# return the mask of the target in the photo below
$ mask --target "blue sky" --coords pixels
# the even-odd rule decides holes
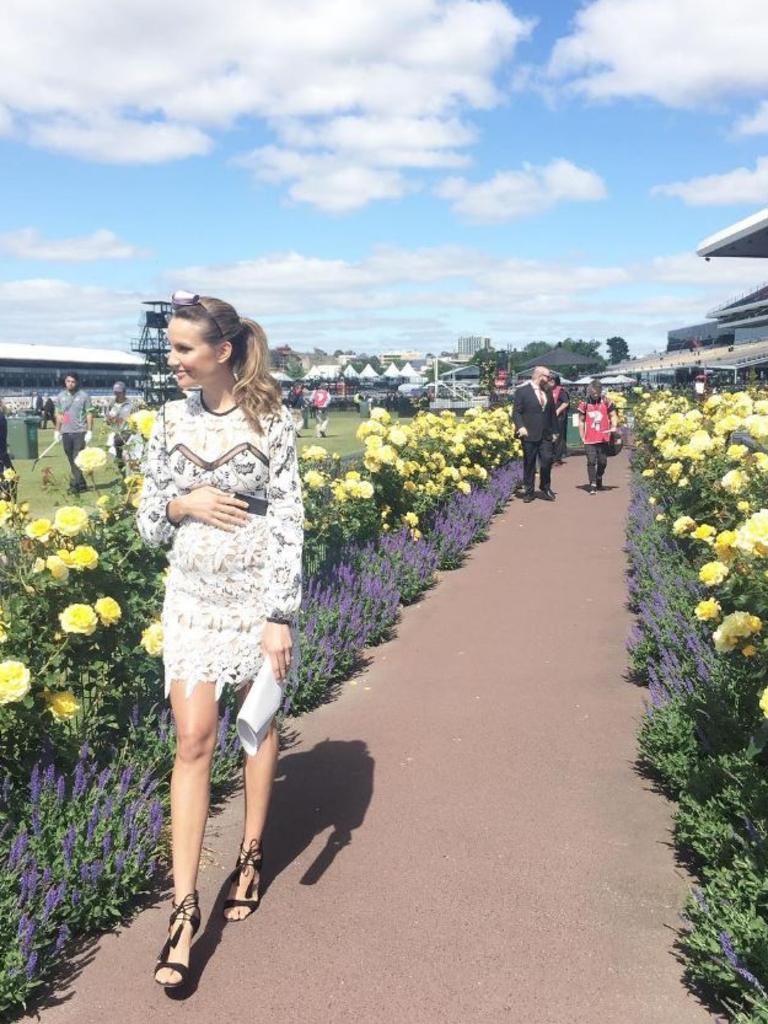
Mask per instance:
[[[542,338],[625,336],[636,354],[664,345],[667,329],[700,320],[714,305],[768,277],[756,261],[700,261],[692,252],[703,237],[768,204],[768,5],[762,0],[548,0],[396,0],[365,6],[351,0],[215,0],[117,0],[107,7],[92,0],[9,0],[0,21],[0,340],[126,348],[134,337],[142,300],[165,296],[177,286],[220,296],[263,323],[272,343],[374,351],[383,348],[450,349],[459,333],[489,334],[500,348]]]

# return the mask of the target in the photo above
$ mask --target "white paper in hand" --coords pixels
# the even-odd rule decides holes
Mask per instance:
[[[239,738],[246,753],[251,756],[255,754],[265,737],[271,720],[280,707],[283,699],[283,692],[274,675],[269,658],[265,657],[263,665],[255,679],[237,717],[236,725]]]

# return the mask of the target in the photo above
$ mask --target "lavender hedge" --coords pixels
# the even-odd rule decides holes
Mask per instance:
[[[755,682],[749,669],[714,651],[706,624],[698,622],[692,612],[699,600],[708,596],[684,550],[655,519],[660,509],[648,505],[649,492],[637,477],[628,521],[627,546],[630,562],[628,590],[637,621],[629,640],[630,660],[637,680],[649,686],[649,701],[640,732],[640,763],[677,804],[674,817],[675,838],[682,855],[699,880],[688,902],[678,938],[689,981],[733,1021],[768,1024],[768,774],[765,756],[757,760],[748,755],[749,740],[758,723]]]
[[[127,916],[141,895],[155,891],[164,859],[168,787],[160,784],[170,775],[176,743],[169,711],[135,707],[122,746],[98,753],[86,744],[72,772],[58,771],[50,749],[33,769],[27,787],[14,786],[7,775],[0,793],[0,1009],[4,1016],[25,1006],[31,995],[53,975],[72,938],[102,931]],[[452,496],[434,516],[423,537],[415,541],[406,528],[348,550],[344,562],[307,579],[300,624],[302,662],[297,686],[288,709],[294,716],[322,702],[355,668],[365,647],[385,640],[398,619],[400,605],[410,603],[434,583],[436,570],[459,566],[471,544],[484,537],[491,519],[511,497],[522,476],[518,464],[510,464],[493,472],[484,488]],[[232,708],[226,708],[222,717],[212,779],[214,800],[227,791],[240,761],[240,748],[232,723]]]

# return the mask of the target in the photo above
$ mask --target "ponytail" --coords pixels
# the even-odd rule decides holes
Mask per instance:
[[[279,386],[269,372],[269,353],[266,335],[260,325],[251,319],[240,318],[241,330],[233,341],[232,368],[236,378],[234,393],[237,402],[252,428],[258,433],[262,432],[264,418],[278,413],[282,404],[282,394]]]

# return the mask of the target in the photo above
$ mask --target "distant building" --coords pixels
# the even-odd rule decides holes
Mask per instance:
[[[475,336],[463,336],[458,338],[457,351],[458,357],[470,358],[477,352],[491,347],[491,340],[489,337]]]
[[[734,341],[734,332],[721,329],[717,321],[712,320],[698,324],[669,331],[667,337],[667,351],[671,352],[688,350],[693,351],[702,348],[725,345],[732,345]]]
[[[0,394],[4,396],[27,395],[33,390],[54,392],[62,388],[65,374],[69,371],[77,371],[82,387],[93,393],[110,393],[115,380],[123,380],[131,392],[139,390],[146,363],[142,355],[113,349],[13,343],[0,343]]]
[[[387,365],[393,361],[402,362],[406,362],[423,359],[423,353],[418,351],[395,350],[391,350],[379,353],[379,359],[383,365]]]

